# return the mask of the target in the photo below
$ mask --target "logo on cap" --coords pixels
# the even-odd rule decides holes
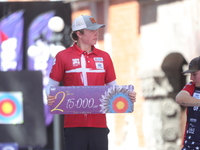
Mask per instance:
[[[93,23],[97,23],[95,19],[94,18],[90,18],[90,21]]]

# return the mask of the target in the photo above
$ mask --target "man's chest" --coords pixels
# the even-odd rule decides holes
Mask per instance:
[[[105,61],[103,57],[99,56],[92,56],[86,55],[82,55],[78,57],[77,56],[69,58],[65,60],[65,71],[68,71],[74,69],[79,69],[79,71],[88,69],[91,70],[104,70],[105,68]]]

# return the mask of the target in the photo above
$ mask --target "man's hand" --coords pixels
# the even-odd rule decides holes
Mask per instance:
[[[48,95],[47,98],[47,103],[48,105],[52,105],[55,101],[55,96],[52,96]]]
[[[132,102],[136,102],[136,92],[132,91],[134,92],[129,93],[130,98]]]

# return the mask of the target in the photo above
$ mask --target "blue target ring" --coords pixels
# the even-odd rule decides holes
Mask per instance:
[[[19,102],[17,98],[10,94],[5,94],[7,93],[3,94],[4,95],[0,96],[0,102],[4,101],[4,100],[8,99],[14,102],[14,103],[16,107],[16,111],[12,114],[14,115],[12,115],[8,117],[9,116],[2,116],[4,115],[0,114],[0,120],[5,121],[5,122],[12,121],[14,119],[16,119],[22,110],[21,104]],[[2,109],[1,107],[0,109]]]

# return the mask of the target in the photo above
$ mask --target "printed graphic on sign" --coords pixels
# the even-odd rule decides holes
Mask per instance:
[[[18,144],[16,143],[0,143],[0,150],[18,150]]]
[[[23,122],[23,109],[22,96],[22,92],[0,92],[0,124],[22,124]]]
[[[51,108],[51,113],[54,114],[94,114],[115,113],[129,113],[133,112],[133,107],[134,105],[130,98],[128,94],[133,91],[134,86],[130,85],[123,85],[121,86],[118,85],[114,86],[57,86],[51,87],[50,92],[50,94],[56,98],[55,102],[50,106]]]

